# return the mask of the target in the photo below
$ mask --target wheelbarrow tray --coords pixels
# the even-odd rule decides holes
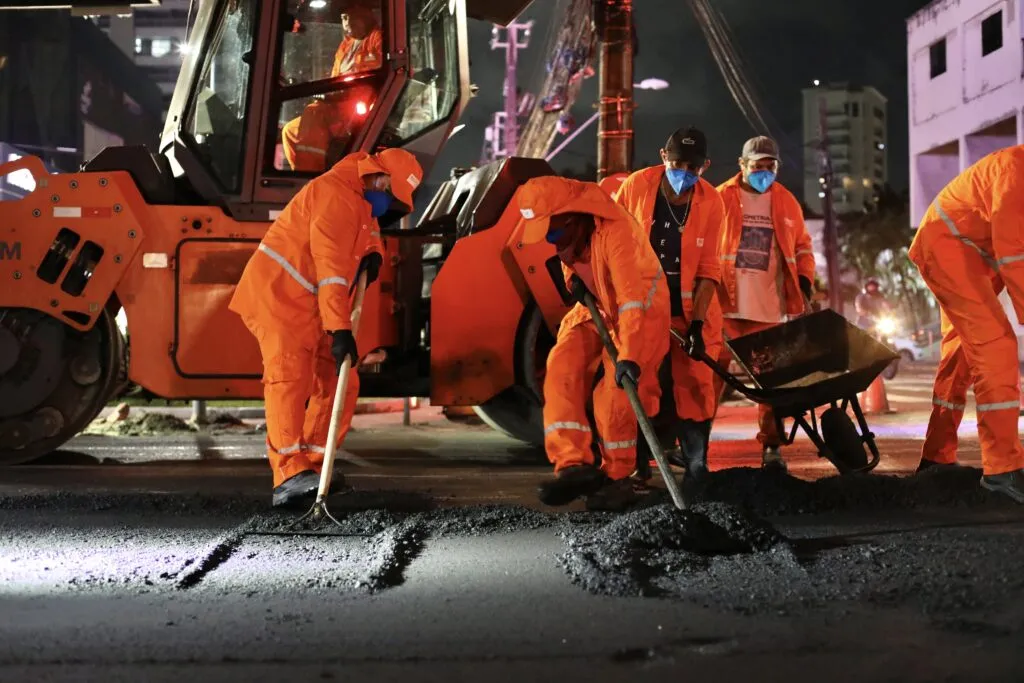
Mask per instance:
[[[732,339],[727,342],[738,363],[747,373],[756,386],[754,390],[744,386],[743,393],[756,402],[768,404],[779,417],[793,417],[813,408],[855,396],[865,390],[898,355],[893,351],[831,309],[825,309],[759,332]]]

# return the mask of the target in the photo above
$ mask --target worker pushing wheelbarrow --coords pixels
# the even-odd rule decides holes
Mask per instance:
[[[808,314],[766,330],[726,340],[728,348],[753,385],[749,386],[705,353],[696,354],[697,358],[708,365],[733,389],[752,401],[772,407],[776,428],[785,445],[793,444],[798,428],[802,428],[823,457],[829,460],[842,474],[870,471],[879,463],[880,454],[857,398],[898,355],[833,310],[827,309]],[[677,331],[671,330],[675,339],[686,347],[686,341]],[[794,420],[790,430],[786,432],[783,422],[788,418]],[[858,425],[849,416],[846,408],[851,408]],[[819,418],[816,410],[825,407]]]

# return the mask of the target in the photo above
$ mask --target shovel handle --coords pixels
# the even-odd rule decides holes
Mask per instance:
[[[644,437],[654,458],[674,504],[679,510],[685,510],[687,506],[683,493],[673,475],[655,431],[648,418],[639,397],[636,385],[627,377],[623,382],[623,386]],[[583,298],[606,351],[615,364],[618,360],[618,353],[592,295],[588,291]]]
[[[337,446],[337,435],[339,419],[347,391],[352,367],[352,357],[346,357],[339,370],[338,380],[334,397],[325,452],[318,489],[316,502],[321,503],[328,493],[333,472],[333,467]],[[367,274],[364,269],[358,277],[351,315],[351,330],[354,337],[357,332],[367,285]]]

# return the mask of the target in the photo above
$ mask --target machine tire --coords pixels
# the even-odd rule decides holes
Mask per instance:
[[[841,474],[861,470],[868,466],[868,458],[861,436],[849,415],[838,407],[830,407],[820,416],[820,426],[822,439],[831,452],[832,456],[831,460]]]
[[[548,330],[540,310],[532,300],[524,310],[518,327],[515,348],[515,364],[516,384],[504,390],[481,405],[474,407],[474,411],[487,425],[511,438],[536,446],[543,446],[543,378],[547,356],[555,340]]]
[[[117,327],[113,311],[107,309],[100,315],[92,329],[84,333],[76,331],[43,314],[25,309],[3,309],[0,316],[11,321],[26,321],[29,326],[45,326],[51,335],[48,340],[57,340],[62,354],[57,362],[45,368],[40,368],[38,359],[44,356],[38,352],[35,367],[31,361],[25,361],[22,371],[45,377],[53,386],[45,395],[30,405],[26,413],[0,415],[0,466],[30,462],[58,449],[87,426],[102,410],[122,379],[125,350],[123,339]],[[22,396],[27,389],[24,385],[4,384],[4,374],[0,374],[0,405],[14,395]],[[74,360],[84,363],[74,367],[67,357],[69,349],[80,353]],[[22,361],[18,347],[18,359],[8,371],[15,372]],[[35,340],[30,330],[27,338]]]

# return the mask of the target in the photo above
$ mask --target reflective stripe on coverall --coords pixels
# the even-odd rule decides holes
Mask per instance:
[[[638,393],[648,414],[656,414],[659,400],[658,365],[668,351],[670,322],[667,285],[657,257],[632,217],[595,184],[551,176],[531,179],[517,193],[519,208],[526,219],[522,231],[522,243],[529,244],[545,239],[550,216],[563,213],[587,213],[595,216],[596,228],[591,238],[590,256],[595,298],[621,359],[635,361],[641,369]],[[605,375],[594,392],[595,419],[602,436],[602,470],[612,479],[623,479],[635,471],[636,459],[637,422],[626,393],[614,384],[614,365],[605,354],[587,309],[578,303],[563,317],[554,349],[549,356],[544,387],[545,448],[556,472],[569,466],[593,462],[592,439],[586,408],[598,362],[605,362]]]
[[[984,475],[996,475],[1024,468],[1024,452],[1017,432],[1020,407],[1018,346],[1015,333],[997,296],[996,274],[1006,286],[1019,321],[1024,321],[1024,144],[991,153],[960,174],[941,191],[927,211],[908,253],[938,301],[952,330],[948,344],[944,336],[943,356],[950,359],[942,369],[954,376],[937,375],[934,396],[956,407],[966,402],[942,385],[946,381],[959,391],[956,342],[974,381]],[[942,420],[933,414],[926,457],[948,457],[956,448],[955,424],[942,426]]]
[[[802,314],[805,308],[798,278],[804,276],[813,282],[815,275],[815,264],[812,242],[804,221],[802,208],[791,192],[776,181],[768,189],[771,199],[771,217],[776,241],[783,256],[780,265],[784,266],[783,294],[787,315],[794,316]],[[737,174],[717,188],[723,200],[726,214],[721,240],[722,277],[719,296],[724,314],[737,313],[736,288],[736,260],[743,227],[741,196],[741,174]],[[765,447],[778,447],[782,443],[775,427],[774,413],[767,404],[758,404],[759,431],[756,439]],[[724,327],[727,337],[734,338],[773,327],[774,324],[726,317]],[[727,368],[733,356],[723,344],[719,354],[719,365]],[[716,408],[722,394],[723,382],[716,374],[714,378]]]
[[[244,271],[229,306],[243,321],[259,342],[263,359],[268,451],[275,486],[303,470],[319,471],[326,440],[337,370],[330,351],[331,339],[326,332],[351,328],[351,295],[359,264],[369,252],[384,252],[376,220],[371,216],[369,203],[364,200],[362,176],[373,173],[390,173],[396,200],[411,204],[411,193],[423,173],[416,159],[407,152],[391,148],[373,156],[363,153],[350,154],[326,173],[308,183],[287,205],[278,219],[271,226]],[[347,432],[358,395],[358,374],[353,368],[339,432],[339,443]]]
[[[716,189],[701,178],[695,187],[688,219],[681,235],[680,289],[683,300],[683,318],[672,318],[672,327],[685,334],[690,321],[697,278],[718,282],[722,279],[719,252],[720,235],[724,218],[724,205]],[[713,383],[715,376],[711,368],[701,361],[691,358],[678,343],[671,342],[670,353],[674,400],[679,418],[697,421],[709,420],[714,416],[716,402]],[[649,240],[660,186],[664,173],[663,165],[640,170],[632,174],[623,182],[615,196],[617,202],[629,211],[637,221]],[[706,313],[703,333],[708,357],[717,358],[722,346],[722,314],[717,293],[711,300]]]
[[[302,114],[285,124],[282,129],[282,143],[284,156],[293,171],[316,172],[324,169],[329,145],[332,138],[332,127],[346,124],[350,116],[331,103],[317,100],[307,105]],[[341,71],[346,56],[353,49],[354,39],[350,36],[343,39],[336,53],[331,77],[374,70],[382,67],[382,35],[380,29],[373,29],[355,50],[350,59],[351,65],[347,71]]]

